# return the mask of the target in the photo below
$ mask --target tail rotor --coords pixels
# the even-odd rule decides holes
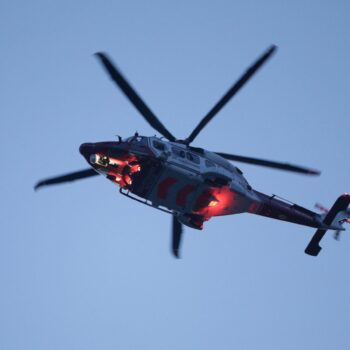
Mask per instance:
[[[345,222],[349,222],[350,216],[350,210],[348,207],[350,203],[350,195],[345,193],[338,198],[330,210],[324,209],[328,211],[326,213],[323,217],[323,223],[325,226],[325,228],[319,228],[314,235],[305,250],[305,253],[312,256],[317,256],[322,249],[319,244],[328,229],[333,229],[336,231],[335,235],[335,239],[339,240],[340,231],[346,230],[341,226]]]
[[[341,225],[343,223],[350,223],[350,208],[348,208],[342,212],[338,213],[338,215],[342,215],[343,217],[344,218],[340,220]],[[330,209],[326,207],[319,203],[315,203],[315,208],[320,210],[320,211],[326,215],[329,211]],[[336,230],[334,233],[334,239],[338,241],[340,240],[340,234],[342,230]]]

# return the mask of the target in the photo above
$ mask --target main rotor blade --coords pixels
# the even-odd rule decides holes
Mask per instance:
[[[187,144],[191,143],[201,131],[212,119],[225,105],[243,86],[256,72],[270,57],[276,49],[276,46],[272,45],[253,65],[249,67],[246,71],[241,77],[227,92],[200,122],[187,139],[185,140]]]
[[[278,169],[283,170],[294,172],[310,175],[320,175],[320,171],[291,164],[278,162],[255,158],[236,155],[218,152],[214,152],[224,158],[230,160],[240,162],[257,165]]]
[[[40,181],[35,185],[34,189],[37,190],[42,187],[52,185],[78,180],[90,177],[100,175],[94,169],[90,168],[88,169],[79,171],[59,176],[46,179]]]
[[[176,139],[165,127],[145,103],[132,87],[129,82],[125,79],[121,73],[106,55],[106,54],[100,52],[95,54],[99,59],[112,79],[122,91],[126,96],[129,100],[141,114],[151,126],[170,141],[175,141]]]
[[[181,242],[181,240],[183,229],[182,225],[177,219],[175,215],[173,215],[172,222],[172,252],[176,258],[180,258],[179,254],[179,250]]]

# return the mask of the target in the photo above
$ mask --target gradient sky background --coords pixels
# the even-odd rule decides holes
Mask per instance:
[[[2,0],[0,14],[1,58],[0,131],[2,148],[0,262],[0,349],[284,349],[348,349],[350,341],[350,238],[346,232],[338,243],[328,234],[322,243],[323,249],[319,257],[313,259],[303,252],[313,233],[313,229],[246,214],[211,219],[202,232],[186,229],[181,261],[170,255],[170,216],[121,197],[116,188],[101,177],[33,192],[33,186],[38,179],[87,167],[78,150],[80,143],[115,139],[116,133],[126,137],[137,131],[145,135],[154,135],[153,131],[110,80],[92,54],[100,50],[108,52],[124,73],[167,127],[178,137],[185,137],[247,67],[271,44],[279,45],[279,51],[199,136],[193,144],[213,150],[291,162],[323,170],[321,177],[313,178],[237,163],[253,187],[268,194],[274,193],[312,209],[316,201],[330,207],[341,192],[350,191],[349,170],[349,36],[350,1],[30,1]]]

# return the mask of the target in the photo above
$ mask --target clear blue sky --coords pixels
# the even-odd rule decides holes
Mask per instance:
[[[302,253],[313,233],[313,229],[245,214],[212,219],[202,232],[186,229],[181,261],[174,260],[170,253],[170,216],[125,199],[106,179],[97,178],[34,192],[33,183],[44,177],[81,169],[87,165],[77,150],[82,142],[114,140],[116,133],[126,137],[137,131],[145,135],[154,135],[153,131],[110,81],[92,54],[99,50],[107,51],[167,127],[177,136],[185,137],[249,64],[272,43],[279,46],[279,51],[255,77],[198,137],[194,145],[214,150],[296,163],[322,169],[322,177],[312,178],[251,166],[239,165],[253,187],[268,194],[276,193],[311,209],[316,201],[330,206],[341,192],[350,191],[348,139],[349,126],[350,1],[17,1],[2,0],[0,10],[1,87],[0,102],[0,131],[2,150],[0,248],[0,350],[85,349],[266,349],[270,350],[321,349],[348,349],[350,341],[350,239],[347,232],[338,243],[328,234],[323,243],[324,249],[316,260]]]

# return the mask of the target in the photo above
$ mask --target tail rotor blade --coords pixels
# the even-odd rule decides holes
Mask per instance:
[[[179,253],[179,252],[181,241],[182,236],[183,228],[182,224],[178,221],[175,215],[173,215],[172,222],[172,251],[173,255],[177,258],[180,258]]]
[[[165,127],[141,98],[136,92],[135,90],[111,61],[106,54],[100,52],[95,54],[99,59],[110,76],[111,78],[117,85],[129,100],[151,126],[170,141],[175,141],[176,139]]]

